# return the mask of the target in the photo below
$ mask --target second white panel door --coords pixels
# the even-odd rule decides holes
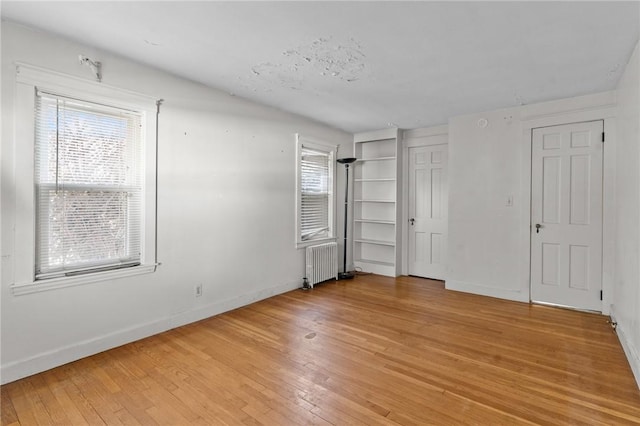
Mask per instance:
[[[602,200],[603,190],[602,177],[603,145],[602,141],[603,121],[594,121],[533,129],[532,168],[531,295],[533,301],[552,303],[582,309],[601,311],[602,267]]]
[[[408,271],[410,275],[436,279],[444,280],[446,265],[447,241],[447,205],[448,201],[447,180],[447,172],[448,148],[447,144],[435,145],[409,148],[409,248]]]

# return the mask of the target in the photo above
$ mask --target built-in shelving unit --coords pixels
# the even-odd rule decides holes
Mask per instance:
[[[396,223],[400,215],[398,198],[400,175],[400,132],[396,129],[384,129],[386,130],[356,134],[354,140],[356,161],[354,165],[354,207],[353,240],[354,266],[362,271],[391,276],[399,276],[400,252],[400,230]]]

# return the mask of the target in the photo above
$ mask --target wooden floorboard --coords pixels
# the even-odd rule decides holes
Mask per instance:
[[[2,425],[80,424],[261,425],[426,425],[493,425],[570,424],[607,425],[640,424],[640,394],[616,336],[604,316],[507,301],[444,290],[441,282],[409,277],[395,279],[364,274],[350,281],[324,283],[309,291],[298,290],[127,345],[0,387]]]

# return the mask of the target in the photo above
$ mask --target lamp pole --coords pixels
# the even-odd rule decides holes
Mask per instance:
[[[353,272],[348,272],[346,267],[347,263],[347,247],[348,237],[347,233],[348,225],[348,197],[349,175],[349,165],[355,161],[356,161],[356,158],[347,158],[337,159],[337,162],[345,165],[346,176],[345,183],[345,191],[344,214],[344,237],[343,260],[343,272],[339,273],[338,277],[340,280],[347,279],[351,279],[355,276]]]

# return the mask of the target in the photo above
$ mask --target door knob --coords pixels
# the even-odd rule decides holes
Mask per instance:
[[[541,224],[537,224],[535,225],[536,229],[536,233],[539,233],[539,231],[542,226]]]
[[[410,218],[409,221],[412,226],[414,225],[415,220],[414,218]]]

